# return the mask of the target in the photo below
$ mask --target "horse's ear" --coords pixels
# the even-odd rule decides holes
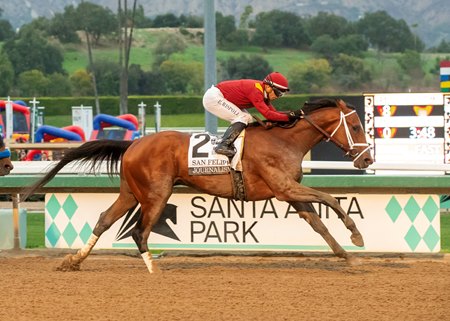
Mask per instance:
[[[341,108],[347,107],[346,106],[345,102],[341,99],[337,98],[339,99],[336,99],[336,106],[340,107]]]

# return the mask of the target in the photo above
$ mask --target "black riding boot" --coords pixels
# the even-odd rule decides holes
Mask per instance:
[[[232,124],[226,131],[221,139],[217,145],[214,149],[216,153],[225,155],[228,157],[232,157],[236,154],[236,149],[234,148],[233,143],[242,131],[242,130],[246,128],[247,126],[246,124],[239,122],[235,122],[237,123]]]

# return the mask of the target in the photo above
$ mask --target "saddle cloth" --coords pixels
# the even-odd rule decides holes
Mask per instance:
[[[234,145],[237,151],[230,163],[230,162],[227,156],[215,153],[214,149],[220,137],[218,137],[207,132],[195,133],[191,135],[190,140],[188,154],[188,165],[189,175],[217,175],[229,173],[231,169],[238,171],[242,171],[242,167],[241,160],[244,144],[245,131],[244,129],[236,140],[235,139]]]

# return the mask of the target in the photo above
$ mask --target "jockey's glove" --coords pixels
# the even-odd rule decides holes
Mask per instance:
[[[295,110],[297,111],[289,111],[287,114],[290,121],[292,121],[300,118],[301,114],[301,111],[299,110]]]

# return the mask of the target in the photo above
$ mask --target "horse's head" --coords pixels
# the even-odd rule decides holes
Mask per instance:
[[[370,152],[370,147],[366,140],[365,133],[360,120],[354,108],[350,108],[343,100],[338,99],[336,103],[340,111],[340,116],[338,125],[330,135],[332,137],[339,143],[338,146],[342,148],[346,153],[346,155],[352,158],[355,167],[361,169],[366,168],[374,162]]]
[[[328,117],[321,115],[321,119],[325,120],[326,126],[323,128],[319,125],[310,121],[325,137],[327,141],[331,141],[344,151],[353,161],[355,167],[361,169],[367,168],[369,166],[374,162],[370,152],[370,147],[366,140],[365,133],[360,120],[355,109],[350,107],[342,100],[339,99],[334,102],[327,100],[322,100],[317,103],[315,103],[303,110],[313,110],[324,107],[336,107],[338,108],[327,109],[329,115]],[[307,115],[304,119],[308,119]]]
[[[10,157],[10,151],[6,148],[2,137],[0,135],[0,176],[5,176],[9,174],[10,172],[14,167],[12,164]]]

